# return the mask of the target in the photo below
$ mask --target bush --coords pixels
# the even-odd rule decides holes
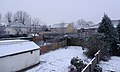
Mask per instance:
[[[74,65],[76,68],[78,72],[81,72],[82,70],[86,65],[87,64],[84,64],[82,60],[77,57],[74,57],[72,58],[70,63],[72,64],[70,65]]]
[[[107,55],[109,50],[109,43],[108,45],[105,41],[105,38],[103,34],[94,34],[88,38],[86,42],[86,44],[87,50],[85,54],[89,57],[91,58],[95,56],[94,55],[98,50],[102,49],[104,51],[102,52],[106,54],[103,55]]]

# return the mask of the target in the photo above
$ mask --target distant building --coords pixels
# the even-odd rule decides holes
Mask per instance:
[[[0,72],[15,72],[29,67],[35,65],[39,63],[39,57],[40,51],[40,47],[33,42],[32,41],[22,40],[3,40],[5,41],[0,41]]]
[[[21,23],[15,22],[11,22],[11,23],[7,25],[5,31],[7,32],[5,33],[11,35],[20,34],[27,34],[27,26]]]
[[[112,22],[115,28],[117,27],[117,26],[120,22],[120,20],[112,20]]]
[[[72,24],[68,23],[60,23],[56,24],[53,24],[50,29],[52,32],[65,33],[70,33],[74,32],[74,28]]]
[[[99,22],[98,24],[89,26],[88,28],[88,26],[80,29],[77,29],[77,31],[80,35],[78,36],[83,37],[88,37],[93,34],[98,32],[97,31],[97,30],[100,24]],[[120,22],[120,20],[111,20],[114,27],[116,28],[117,26]]]

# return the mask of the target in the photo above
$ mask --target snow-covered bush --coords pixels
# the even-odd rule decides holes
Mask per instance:
[[[105,38],[103,34],[101,34],[97,33],[99,34],[94,34],[87,39],[86,44],[87,50],[85,54],[89,57],[92,57],[90,58],[94,57],[94,55],[98,50],[102,49],[102,50],[104,54],[104,55],[108,55],[109,47],[109,45],[105,42]]]
[[[86,65],[87,64],[84,64],[82,60],[77,57],[74,57],[72,58],[70,63],[72,64],[70,65],[74,65],[76,68],[78,72],[81,72],[82,70]]]

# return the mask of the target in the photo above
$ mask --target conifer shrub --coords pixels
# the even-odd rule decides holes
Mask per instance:
[[[99,34],[94,34],[89,37],[86,42],[86,45],[87,49],[85,53],[87,56],[91,58],[95,56],[94,55],[97,51],[101,49],[103,51],[104,55],[108,55],[109,48],[109,44],[107,44],[105,40],[105,36],[102,34],[97,33]]]

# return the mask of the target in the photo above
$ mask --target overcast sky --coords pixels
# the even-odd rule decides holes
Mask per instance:
[[[85,19],[87,21],[94,21],[92,22],[96,23],[100,22],[101,19],[104,13],[104,12],[108,14],[108,16],[112,19],[120,19],[120,0],[0,0],[0,13],[4,14],[8,12],[9,11],[13,12],[14,13],[19,10],[22,10],[28,12],[32,17],[36,17],[40,18],[48,24],[52,24],[60,22],[70,22],[74,21],[74,22],[78,20],[79,19]]]

